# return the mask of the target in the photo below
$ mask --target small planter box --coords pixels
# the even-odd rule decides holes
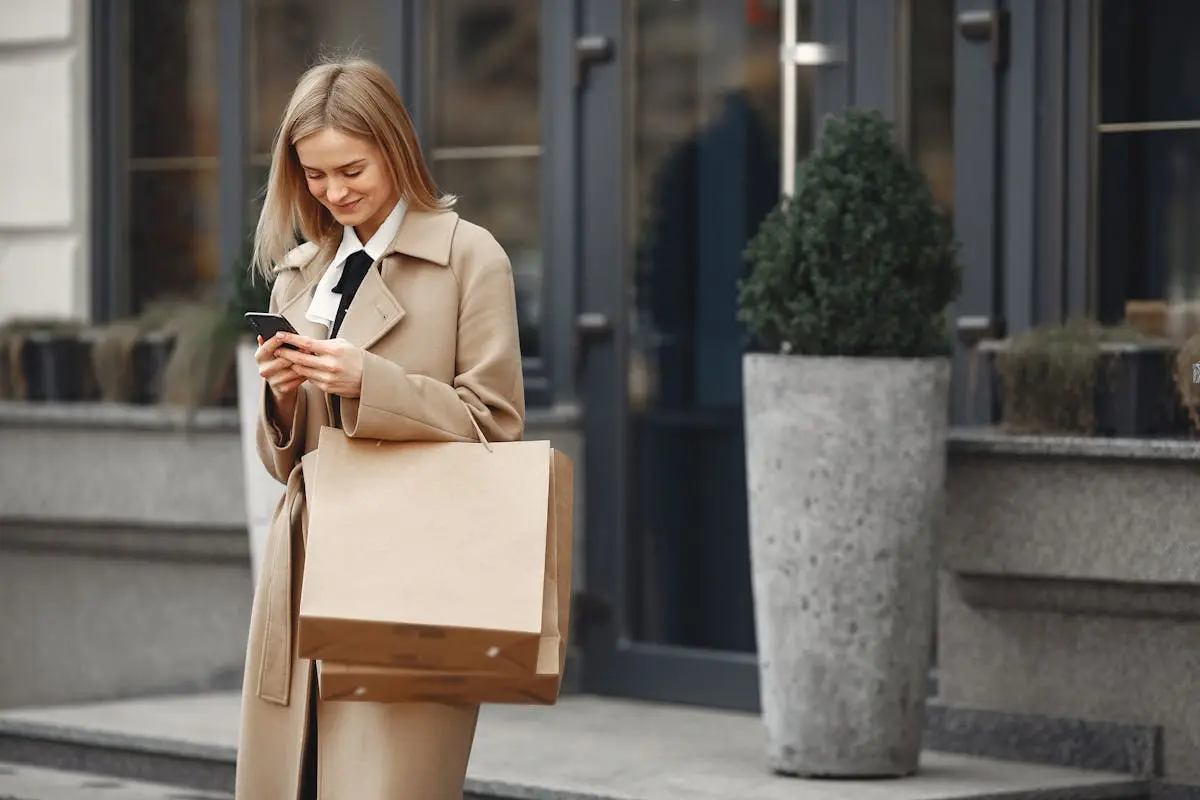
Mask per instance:
[[[50,331],[36,331],[29,334],[21,350],[21,367],[26,385],[26,399],[36,402],[76,402],[93,399],[97,395],[90,362],[90,344],[76,334]]]
[[[1095,435],[1110,437],[1191,437],[1193,430],[1176,390],[1171,370],[1175,347],[1168,343],[1106,343],[1100,346],[1104,357],[1098,362],[1094,403]],[[1006,341],[988,341],[978,345],[979,352],[986,360],[994,404],[994,422],[1003,423],[1003,397],[1006,390],[996,368],[996,357],[1007,348]]]
[[[162,396],[163,383],[166,367],[174,345],[174,339],[165,334],[153,333],[136,342],[132,351],[132,402],[141,405],[149,405],[157,403]]]

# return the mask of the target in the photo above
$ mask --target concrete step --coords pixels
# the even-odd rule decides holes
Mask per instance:
[[[112,778],[108,776],[61,770],[54,770],[9,763],[0,763],[0,800],[105,800],[232,800],[232,795],[225,793],[201,793],[191,789]]]
[[[1109,800],[1143,800],[1150,797],[1150,783],[1132,776],[931,752],[924,755],[919,776],[895,781],[807,781],[773,776],[763,767],[762,726],[756,715],[583,696],[564,698],[557,707],[488,706],[483,711],[469,771],[469,797],[517,800],[905,800],[1105,798]],[[235,694],[215,694],[0,712],[0,760],[190,787],[211,793],[232,791],[240,698]]]

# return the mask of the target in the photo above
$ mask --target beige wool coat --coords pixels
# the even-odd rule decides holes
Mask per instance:
[[[410,209],[390,247],[362,282],[338,335],[366,351],[361,398],[341,400],[341,425],[348,436],[375,440],[476,441],[471,414],[490,441],[513,441],[523,434],[525,407],[513,277],[506,253],[488,232],[450,211],[422,212]],[[264,392],[257,442],[265,466],[288,487],[271,526],[264,563],[254,599],[246,661],[236,782],[237,800],[297,800],[307,732],[312,662],[296,658],[296,630],[307,528],[302,457],[316,447],[321,427],[332,424],[332,407],[326,394],[305,382],[290,421],[274,419],[269,389]],[[320,701],[317,708],[319,796],[323,800],[459,800],[479,707]],[[323,339],[326,330],[304,317],[316,285],[336,251],[308,243],[291,252],[278,268],[270,305],[304,335]],[[384,509],[402,526],[404,509]]]

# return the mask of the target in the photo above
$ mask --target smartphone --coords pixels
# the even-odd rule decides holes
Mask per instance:
[[[244,316],[252,327],[265,342],[281,331],[295,334],[297,332],[287,319],[281,315],[275,314],[255,312],[247,312]],[[288,344],[281,345],[291,349],[298,349],[294,345]]]

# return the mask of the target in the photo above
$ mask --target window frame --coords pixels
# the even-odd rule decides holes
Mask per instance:
[[[129,134],[126,122],[129,90],[127,58],[130,0],[94,0],[91,22],[90,80],[93,147],[91,182],[92,318],[101,323],[130,314],[133,297],[126,236],[129,187],[126,171]],[[219,0],[218,120],[219,132],[219,250],[223,291],[232,289],[232,273],[244,249],[251,206],[249,84],[253,0]],[[569,324],[575,280],[550,268],[552,264],[574,265],[572,240],[555,230],[565,224],[559,213],[548,208],[558,199],[565,201],[563,179],[544,167],[540,178],[543,191],[541,202],[543,264],[541,356],[524,358],[526,404],[535,408],[569,400],[573,390],[550,377],[563,363],[564,324]],[[429,145],[430,90],[423,78],[431,44],[425,40],[428,0],[378,0],[379,22],[394,34],[380,59],[405,99],[424,147]],[[563,143],[571,130],[562,117],[574,107],[569,95],[564,106],[562,86],[549,68],[547,53],[558,49],[548,43],[542,46],[539,95],[544,105],[549,91],[555,92],[542,121],[542,164],[549,162],[547,142]],[[555,3],[541,3],[541,17],[549,36],[562,36],[564,26]]]

